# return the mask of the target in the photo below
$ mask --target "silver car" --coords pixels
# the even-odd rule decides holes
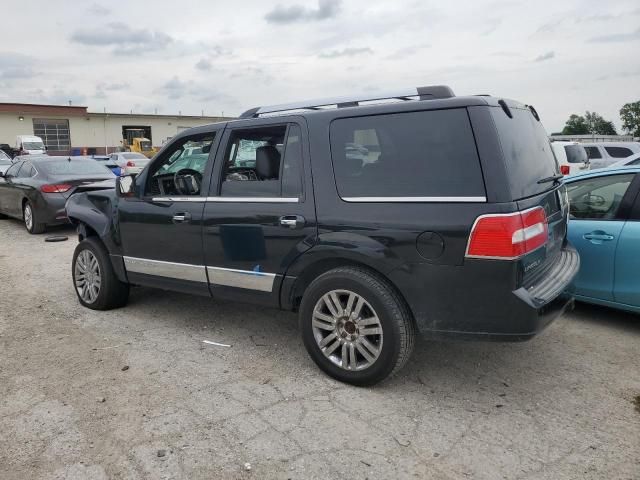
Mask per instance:
[[[149,163],[150,159],[138,152],[118,152],[110,154],[110,159],[116,163],[121,169],[121,175],[139,174],[145,166]]]

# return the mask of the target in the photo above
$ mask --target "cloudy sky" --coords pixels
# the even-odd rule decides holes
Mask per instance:
[[[236,115],[253,106],[303,99],[432,84],[449,84],[458,95],[488,93],[534,104],[550,132],[560,130],[569,114],[596,111],[620,125],[618,113],[621,104],[640,99],[640,5],[637,0],[440,1],[388,0],[238,0],[234,2],[211,0],[128,0],[56,2],[33,0],[2,0],[4,17],[0,50],[0,101],[87,105],[91,111],[147,112],[219,115]]]

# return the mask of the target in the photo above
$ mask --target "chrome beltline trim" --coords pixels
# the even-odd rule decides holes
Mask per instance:
[[[269,292],[273,291],[273,285],[276,275],[272,273],[268,273],[252,271],[241,270],[207,266],[206,268],[209,278],[210,283],[213,285],[227,286],[260,291]]]
[[[123,256],[123,258],[127,272],[138,273],[190,281],[207,283],[207,279],[206,270],[204,266],[163,261]]]
[[[341,197],[345,202],[360,203],[398,203],[402,202],[409,203],[450,203],[465,202],[472,203],[485,202],[487,201],[486,197],[481,196],[473,197],[469,196],[453,197],[421,197]]]
[[[219,267],[187,264],[124,256],[122,256],[127,272],[144,274],[204,283],[208,282],[212,285],[227,286],[247,289],[268,292],[272,292],[276,274]]]
[[[240,203],[298,203],[299,199],[296,197],[203,197],[196,196],[192,197],[153,197],[151,201],[158,202],[201,202]]]

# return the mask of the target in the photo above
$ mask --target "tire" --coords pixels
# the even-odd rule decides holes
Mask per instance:
[[[38,212],[33,207],[30,201],[26,201],[23,207],[23,220],[26,230],[31,234],[39,234],[43,233],[46,229],[46,224],[38,222],[39,216]]]
[[[74,289],[81,304],[86,307],[95,310],[108,310],[122,307],[127,304],[129,293],[129,284],[121,282],[116,276],[107,252],[103,244],[95,237],[88,237],[79,243],[74,252],[72,266],[72,274]],[[96,286],[96,277],[98,281]]]
[[[299,312],[299,321],[304,344],[311,357],[324,372],[337,380],[359,386],[373,385],[394,374],[402,368],[409,358],[414,346],[416,333],[414,321],[407,305],[384,278],[363,268],[353,267],[340,267],[324,273],[311,283],[304,293]]]

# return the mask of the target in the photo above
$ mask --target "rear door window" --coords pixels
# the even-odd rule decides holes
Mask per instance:
[[[607,152],[611,157],[618,158],[625,158],[633,154],[632,150],[628,148],[624,147],[604,147]]]
[[[465,197],[473,201],[484,200],[486,194],[479,160],[468,116],[465,109],[450,109],[337,119],[332,122],[330,128],[331,152],[337,189],[342,199],[357,200],[367,198],[395,198],[418,197],[422,199],[452,197]]]
[[[518,108],[510,108],[513,118],[509,118],[500,107],[490,108],[495,124],[505,160],[507,169],[510,189],[514,200],[520,199],[536,195],[555,187],[553,182],[538,183],[539,180],[558,174],[558,166],[552,151],[548,136],[540,121],[536,120],[528,109]]]

